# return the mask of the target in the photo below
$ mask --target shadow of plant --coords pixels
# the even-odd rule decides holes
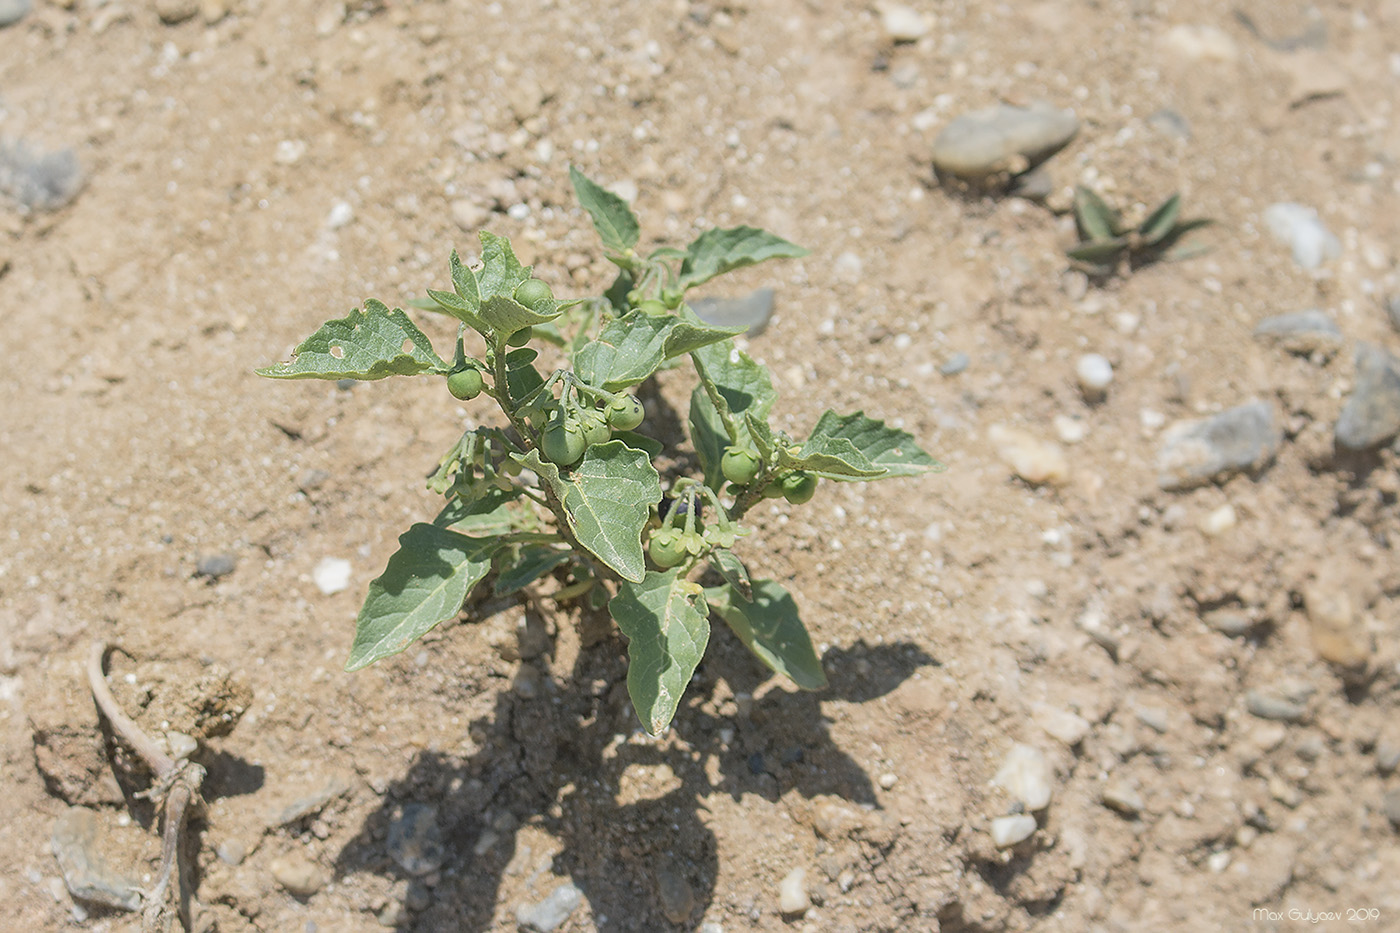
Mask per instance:
[[[398,930],[483,932],[492,926],[502,880],[517,853],[521,825],[538,826],[562,846],[548,868],[559,880],[540,883],[541,896],[568,877],[584,894],[598,929],[607,933],[694,929],[713,897],[718,870],[718,841],[702,819],[708,797],[721,792],[737,800],[751,793],[773,803],[792,789],[804,796],[835,795],[859,805],[878,806],[869,775],[831,739],[821,707],[827,701],[863,702],[886,694],[933,659],[911,644],[829,649],[823,660],[831,685],[819,694],[774,690],[751,702],[752,693],[773,676],[722,626],[716,626],[708,652],[667,737],[652,740],[640,731],[626,694],[624,653],[615,639],[581,653],[567,684],[549,681],[529,700],[516,691],[501,691],[492,714],[471,725],[480,750],[466,761],[423,752],[385,792],[383,807],[371,814],[336,859],[337,875],[373,872],[397,880],[412,879],[391,856],[385,841],[398,810],[406,803],[432,801],[446,848],[428,907],[401,920]],[[627,802],[618,799],[625,772],[632,765],[669,767],[664,793]],[[683,880],[694,902],[683,923],[668,921],[658,888],[665,876]]]

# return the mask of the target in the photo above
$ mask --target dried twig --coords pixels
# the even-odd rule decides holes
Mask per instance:
[[[94,644],[88,665],[90,686],[97,705],[116,733],[133,749],[156,776],[153,785],[140,795],[152,799],[163,814],[163,837],[160,869],[155,884],[144,893],[143,927],[148,931],[165,929],[166,893],[173,872],[178,867],[180,838],[189,810],[200,802],[199,791],[206,773],[203,767],[184,758],[175,761],[162,751],[121,709],[107,684],[103,667],[108,648],[104,642]],[[187,929],[191,928],[187,911],[180,910],[182,924]]]

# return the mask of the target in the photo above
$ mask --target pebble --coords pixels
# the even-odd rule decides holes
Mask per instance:
[[[1256,338],[1279,345],[1290,353],[1309,355],[1315,352],[1329,353],[1336,350],[1342,342],[1342,332],[1330,316],[1320,309],[1311,309],[1303,311],[1281,314],[1262,319],[1255,327],[1253,333]]]
[[[748,327],[747,337],[756,337],[764,331],[773,313],[775,292],[772,288],[759,288],[746,297],[736,299],[702,298],[690,302],[691,309],[703,322],[719,327]]]
[[[225,839],[216,846],[215,851],[216,856],[227,865],[234,866],[240,865],[247,855],[247,845],[241,841],[234,839]]]
[[[1235,609],[1225,608],[1210,611],[1203,616],[1203,620],[1209,626],[1217,631],[1230,637],[1238,637],[1247,635],[1254,626],[1254,622],[1247,613]]]
[[[907,6],[900,4],[888,4],[881,9],[881,23],[888,37],[896,42],[914,42],[929,34],[933,25],[929,17]]]
[[[1400,331],[1400,293],[1396,293],[1388,297],[1384,303],[1386,314],[1392,326],[1395,330]]]
[[[1090,353],[1080,357],[1076,364],[1076,375],[1081,390],[1086,398],[1092,401],[1102,399],[1113,379],[1113,368],[1109,360],[1100,354]]]
[[[1395,828],[1400,829],[1400,788],[1393,788],[1384,795],[1383,802],[1383,807],[1387,818]]]
[[[103,831],[99,813],[89,808],[70,807],[56,819],[51,837],[52,850],[69,893],[76,899],[104,906],[129,910],[137,910],[141,904],[140,879],[126,875],[109,865],[99,839]]]
[[[1032,746],[1018,743],[1011,748],[992,782],[1005,789],[1014,800],[1018,801],[1029,811],[1039,811],[1048,806],[1052,795],[1050,767],[1042,751]]]
[[[849,284],[858,284],[863,276],[863,260],[856,252],[846,251],[837,256],[832,265],[832,272],[837,280]]]
[[[1067,746],[1076,746],[1090,733],[1091,725],[1085,718],[1068,710],[1041,703],[1034,703],[1031,707],[1031,719],[1045,732]]]
[[[1272,205],[1264,211],[1263,218],[1265,225],[1276,239],[1290,247],[1294,261],[1303,269],[1313,269],[1332,259],[1337,258],[1341,252],[1341,241],[1322,224],[1315,209],[1291,202],[1281,202]]]
[[[290,802],[277,808],[271,813],[268,821],[270,826],[279,827],[290,825],[321,811],[333,800],[349,791],[352,785],[341,776],[332,776],[325,779],[317,789],[310,792],[301,794]]]
[[[1273,404],[1257,400],[1227,410],[1209,418],[1180,421],[1167,428],[1163,435],[1157,462],[1159,486],[1167,490],[1184,489],[1228,476],[1238,471],[1259,469],[1273,460],[1281,442],[1282,434]]]
[[[967,353],[959,351],[954,353],[945,360],[938,368],[939,372],[945,376],[951,376],[959,374],[966,370],[970,363],[970,358]]]
[[[1227,503],[1212,510],[1203,517],[1199,525],[1201,532],[1208,537],[1218,537],[1233,529],[1237,524],[1237,513],[1233,506]]]
[[[1306,707],[1299,703],[1257,690],[1249,690],[1246,694],[1246,706],[1250,713],[1264,719],[1282,722],[1302,722],[1307,716]]]
[[[997,449],[998,454],[1017,476],[1033,485],[1062,485],[1070,479],[1070,469],[1067,457],[1058,445],[1041,439],[1021,429],[1002,425],[993,425],[988,431],[988,438]]]
[[[1147,117],[1147,122],[1153,129],[1167,137],[1184,140],[1189,140],[1191,136],[1190,124],[1184,116],[1174,109],[1164,108],[1156,111]]]
[[[445,851],[436,806],[418,803],[409,803],[404,805],[400,814],[389,826],[387,838],[387,848],[392,859],[409,874],[415,876],[426,875],[440,868],[445,858]]]
[[[1358,345],[1356,357],[1356,384],[1337,422],[1335,433],[1337,445],[1352,450],[1367,450],[1388,441],[1400,431],[1400,360],[1388,352],[1372,344],[1364,342]]]
[[[1169,730],[1170,722],[1167,710],[1160,707],[1140,707],[1135,710],[1136,719],[1159,734],[1164,734]]]
[[[1077,444],[1087,436],[1087,426],[1083,420],[1069,415],[1061,414],[1056,416],[1051,420],[1057,436],[1062,443],[1069,444]]]
[[[996,847],[1004,849],[1015,845],[1030,837],[1037,830],[1037,823],[1034,817],[1026,814],[1019,814],[995,818],[991,822],[991,836]]]
[[[1217,27],[1200,25],[1181,24],[1171,28],[1163,35],[1162,44],[1168,50],[1192,61],[1234,62],[1239,56],[1238,45],[1227,33]]]
[[[1378,742],[1375,750],[1376,764],[1377,769],[1383,774],[1389,774],[1400,768],[1400,745],[1387,739],[1383,739]]]
[[[540,933],[551,933],[565,922],[582,901],[584,893],[571,882],[564,882],[556,887],[541,901],[537,903],[518,907],[515,913],[517,922],[522,926]]]
[[[233,554],[225,553],[201,556],[197,564],[196,575],[213,579],[217,579],[233,572],[236,566],[236,559]]]
[[[933,143],[932,160],[936,170],[964,178],[977,179],[1004,172],[1019,174],[1048,158],[1068,143],[1077,133],[1079,124],[1074,112],[1039,103],[1025,108],[1003,104],[959,116],[943,129]]]
[[[31,10],[31,0],[0,0],[0,28],[14,24],[24,17]]]
[[[450,213],[455,223],[463,230],[470,233],[474,233],[485,226],[492,216],[491,210],[478,202],[470,199],[455,199],[449,206]]]
[[[353,220],[354,212],[352,205],[345,201],[339,199],[333,205],[327,216],[326,225],[328,229],[335,230],[345,227]]]
[[[275,881],[290,894],[298,898],[309,898],[320,890],[328,881],[327,876],[317,864],[301,853],[295,852],[273,859],[270,865],[270,871]]]
[[[327,557],[319,561],[312,572],[312,579],[317,588],[325,595],[331,595],[341,592],[348,587],[351,574],[351,565],[349,561],[341,558]]]
[[[679,925],[685,924],[694,908],[695,902],[693,889],[685,879],[676,873],[664,869],[657,872],[656,879],[663,913],[671,923]]]
[[[175,25],[192,18],[200,12],[200,0],[156,0],[155,7],[158,17],[164,25]]]
[[[1103,803],[1108,807],[1128,817],[1136,817],[1144,807],[1144,803],[1140,794],[1134,786],[1126,780],[1114,779],[1107,782],[1103,788],[1101,798]]]
[[[1363,668],[1371,656],[1371,641],[1360,614],[1355,611],[1349,594],[1340,587],[1319,581],[1306,586],[1303,591],[1304,605],[1310,625],[1311,639],[1315,652],[1324,660],[1342,667]]]
[[[779,909],[783,915],[789,917],[805,915],[812,905],[807,888],[806,870],[800,867],[794,869],[780,881],[779,900]]]

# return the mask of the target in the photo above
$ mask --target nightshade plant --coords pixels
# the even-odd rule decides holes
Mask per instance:
[[[1111,207],[1094,189],[1077,185],[1074,199],[1074,211],[1079,243],[1066,252],[1070,260],[1089,275],[1105,278],[1117,272],[1125,259],[1130,270],[1160,260],[1174,261],[1198,254],[1202,250],[1181,245],[1180,240],[1186,233],[1212,223],[1211,219],[1180,220],[1181,195],[1175,193],[1153,210],[1135,228],[1125,225],[1120,213]]]
[[[665,247],[640,256],[638,219],[624,200],[571,169],[572,184],[619,273],[604,297],[561,301],[516,258],[507,239],[483,232],[478,267],[450,256],[451,291],[429,291],[428,299],[411,304],[450,315],[460,322],[452,360],[442,358],[404,312],[372,299],[343,319],[329,321],[297,347],[291,360],[258,371],[267,377],[374,380],[393,375],[442,377],[451,396],[465,401],[483,394],[498,402],[505,424],[468,429],[442,458],[427,485],[447,501],[435,519],[410,526],[364,601],[346,668],[352,671],[400,651],[461,610],[469,593],[495,569],[494,592],[509,595],[548,575],[560,581],[555,600],[580,599],[608,611],[628,640],[630,697],[643,725],[654,735],[667,727],[705,650],[713,612],[766,664],[804,689],[826,685],[819,660],[790,594],[774,580],[753,580],[733,548],[748,532],[743,518],[764,497],[808,502],[821,480],[864,481],[919,474],[941,468],[904,432],[861,414],[824,413],[804,440],[791,438],[768,423],[776,397],[767,369],[733,344],[742,329],[706,325],[684,302],[686,292],[725,272],[769,259],[806,255],[803,248],[752,226],[707,230],[682,250]],[[665,476],[653,465],[664,446],[645,431],[645,410],[630,391],[660,370],[689,360],[698,376],[687,424],[701,476]],[[534,341],[563,365],[545,374]]]

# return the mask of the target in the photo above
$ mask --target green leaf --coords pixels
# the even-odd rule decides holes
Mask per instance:
[[[800,470],[829,478],[847,480],[867,480],[887,477],[887,469],[876,465],[848,437],[816,434],[798,446],[797,454],[776,443],[766,422],[760,422],[750,413],[744,417],[761,457],[767,462],[776,464],[782,470]]]
[[[662,442],[654,438],[631,431],[614,431],[613,438],[621,441],[630,447],[645,452],[652,460],[663,451],[664,447]]]
[[[726,272],[773,258],[794,258],[808,255],[807,250],[761,229],[745,226],[731,228],[714,228],[703,233],[688,246],[680,271],[678,285],[682,292]]]
[[[677,568],[664,572],[648,571],[643,580],[623,585],[608,605],[610,613],[629,642],[628,691],[641,722],[652,735],[660,734],[670,723],[695,670],[703,656],[709,637],[708,609],[702,588],[681,576]]]
[[[512,298],[500,296],[492,296],[483,300],[480,307],[480,319],[492,332],[500,337],[501,341],[523,328],[554,320],[561,313],[557,310],[547,313],[541,313],[525,307]]]
[[[479,537],[504,535],[520,527],[516,512],[509,505],[520,496],[518,492],[507,492],[497,489],[490,489],[480,497],[469,501],[456,496],[448,502],[433,520],[435,526]]]
[[[752,584],[747,569],[741,560],[730,550],[721,548],[713,551],[710,556],[711,564],[716,571],[745,602],[752,602],[753,598]]]
[[[615,254],[622,254],[636,245],[640,234],[639,220],[625,200],[593,182],[575,167],[570,166],[570,177],[580,204],[588,213],[606,251]]]
[[[368,594],[356,621],[356,633],[345,670],[356,671],[375,661],[399,653],[440,623],[458,614],[468,593],[490,570],[492,553],[498,545],[496,538],[476,539],[431,524],[416,523],[399,538],[399,550],[391,557],[383,574],[370,583]]]
[[[1081,239],[1097,242],[1116,238],[1123,233],[1121,217],[1117,211],[1109,206],[1095,191],[1084,186],[1076,186],[1074,197],[1074,211]]]
[[[1147,217],[1138,228],[1138,234],[1144,244],[1150,246],[1156,245],[1170,234],[1178,219],[1180,207],[1180,194],[1174,194]]]
[[[827,681],[809,635],[799,616],[791,595],[779,584],[769,579],[753,582],[753,600],[746,601],[728,585],[704,589],[709,608],[718,614],[753,653],[774,671],[787,677],[801,688],[811,690],[826,687]]]
[[[507,375],[507,385],[510,396],[513,400],[521,400],[527,398],[537,389],[544,384],[545,379],[533,365],[533,361],[538,355],[537,351],[527,347],[522,347],[511,351],[506,357]]]
[[[450,274],[455,293],[468,310],[474,312],[480,304],[481,294],[476,275],[470,268],[462,263],[455,248],[451,253],[449,262]],[[506,246],[506,252],[510,250],[508,240]]]
[[[258,375],[283,379],[303,379],[307,378],[376,380],[394,375],[417,375],[425,372],[446,373],[449,367],[434,351],[428,338],[416,327],[401,309],[390,310],[381,302],[370,298],[366,303],[364,312],[353,310],[346,318],[329,321],[296,348],[292,360],[257,370]]]
[[[637,385],[649,377],[668,359],[732,337],[744,330],[709,327],[698,320],[690,321],[674,316],[654,316],[635,310],[610,322],[596,338],[582,347],[574,358],[575,372],[587,383],[611,391]]]
[[[659,476],[646,453],[632,448],[618,440],[590,446],[581,461],[566,474],[561,474],[557,466],[541,459],[537,451],[531,451],[523,460],[524,465],[535,471],[561,501],[570,528],[579,542],[600,560],[625,579],[634,582],[643,581],[645,569],[641,535],[653,507],[661,498]]]
[[[501,597],[518,591],[556,568],[572,559],[572,552],[566,549],[541,545],[530,545],[520,549],[519,554],[506,566],[502,568],[496,580],[495,591]]]
[[[758,419],[765,420],[777,398],[767,368],[751,359],[747,354],[727,342],[704,347],[690,354],[702,383],[692,394],[689,418],[691,439],[700,460],[706,483],[714,489],[721,475],[720,462],[725,448],[734,442],[746,444],[751,442],[743,416],[748,411]],[[706,386],[712,389],[724,410],[717,409]]]
[[[475,275],[480,303],[484,304],[487,299],[493,297],[509,298],[522,283],[531,277],[530,269],[521,266],[513,251],[509,240],[482,230],[479,235],[482,245],[482,267]],[[486,312],[483,306],[483,318]]]
[[[821,417],[803,447],[804,451],[820,438],[849,440],[855,449],[874,467],[885,471],[873,479],[917,475],[944,470],[944,466],[930,456],[915,444],[913,436],[906,432],[889,426],[882,421],[869,418],[862,412],[841,416],[828,409]],[[834,473],[821,473],[835,479],[854,478]],[[829,451],[835,448],[816,448]]]

